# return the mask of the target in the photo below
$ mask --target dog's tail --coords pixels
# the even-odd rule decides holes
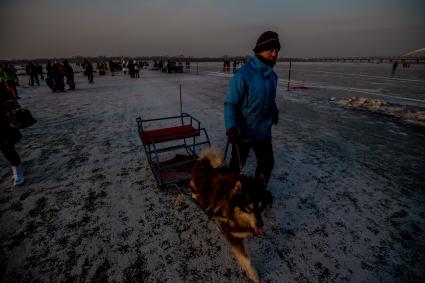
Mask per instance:
[[[226,164],[225,165],[224,155],[222,151],[216,148],[210,147],[211,148],[207,148],[202,151],[199,158],[201,160],[205,158],[206,158],[210,161],[211,165],[213,168],[217,168],[225,166]]]

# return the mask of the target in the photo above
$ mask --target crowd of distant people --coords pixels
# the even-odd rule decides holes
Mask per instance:
[[[76,88],[74,76],[74,69],[68,60],[60,60],[56,59],[48,60],[46,66],[39,63],[28,62],[25,66],[25,73],[28,79],[28,85],[33,86],[40,86],[40,82],[45,81],[46,85],[54,92],[60,93],[69,90],[73,90]],[[103,76],[109,71],[113,77],[118,71],[133,78],[140,78],[140,70],[150,67],[148,62],[129,58],[123,58],[119,60],[110,60],[107,62],[96,62],[96,67],[98,75]],[[174,57],[168,58],[155,60],[150,70],[159,70],[165,73],[181,73],[191,71],[191,63],[189,58]],[[13,65],[4,65],[2,68],[6,77],[7,85],[17,97],[16,88],[18,80],[17,71]],[[74,62],[75,66],[80,67],[86,77],[87,77],[89,84],[94,84],[94,74],[96,71],[94,65],[87,58],[79,62]],[[231,72],[231,60],[225,57],[223,63],[223,72]],[[242,65],[244,60],[233,60],[232,72],[234,72]],[[68,88],[65,88],[67,84]]]
[[[161,72],[168,73],[183,73],[186,68],[186,72],[190,72],[191,64],[190,60],[188,57],[184,62],[185,62],[183,66],[183,62],[183,58],[179,57],[177,58],[170,58],[158,60],[155,60],[151,69],[152,70],[160,70]]]
[[[145,63],[141,61],[129,59],[130,60],[122,60],[121,67],[124,74],[125,75],[129,74],[131,78],[139,78],[140,76],[140,69],[144,69],[143,68],[145,65]]]
[[[73,69],[67,60],[60,61],[54,58],[53,64],[49,59],[45,67],[46,71],[46,78],[44,75],[43,66],[39,64],[35,64],[31,61],[25,65],[25,71],[28,78],[28,85],[33,86],[36,84],[40,87],[40,80],[45,81],[48,87],[54,92],[65,92],[65,80],[66,78],[66,83],[69,87],[68,90],[72,90],[75,89],[74,73]]]
[[[231,60],[226,56],[223,59],[223,72],[226,73],[230,73]],[[245,62],[245,59],[239,60],[234,59],[232,65],[232,72],[235,73],[237,69],[241,67]]]
[[[29,86],[40,86],[40,81],[45,81],[46,85],[54,92],[65,92],[65,86],[68,85],[67,90],[75,90],[74,70],[68,60],[59,61],[57,58],[52,61],[48,60],[45,66],[41,64],[30,61],[24,66],[25,73],[27,76]],[[140,72],[139,70],[149,65],[145,62],[134,60],[123,60],[118,62],[110,60],[108,64],[104,62],[96,62],[97,73],[104,76],[109,69],[112,75],[117,72],[122,71],[125,75],[129,74],[131,78],[140,78]],[[3,76],[1,79],[6,82],[7,87],[11,89],[11,90],[17,98],[16,86],[18,83],[17,69],[12,65],[8,65],[2,64],[1,71]],[[92,62],[85,58],[82,62],[76,62],[75,65],[81,68],[84,74],[87,78],[90,84],[94,84],[94,76],[95,70]]]
[[[118,73],[128,75],[132,78],[140,78],[140,71],[145,68],[152,70],[158,70],[165,73],[182,73],[191,71],[191,63],[190,58],[174,57],[166,57],[158,60],[154,60],[152,67],[149,68],[149,63],[145,61],[128,58],[115,59],[103,62],[101,61],[96,61],[96,70],[92,62],[86,59],[74,63],[73,68],[68,60],[59,60],[57,59],[49,60],[45,66],[39,63],[29,62],[25,65],[24,69],[30,86],[40,86],[40,82],[44,81],[52,91],[60,93],[69,90],[73,90],[76,88],[74,76],[74,70],[75,66],[79,67],[88,80],[89,84],[94,84],[94,73],[97,72],[100,76],[104,75],[109,71],[112,76]],[[19,82],[16,68],[12,65],[2,64],[1,70],[2,72],[2,79],[5,83],[5,87],[11,92],[14,97],[19,98],[16,89]],[[241,58],[234,58],[231,60],[227,55],[223,59],[223,66],[222,71],[225,73],[234,73],[245,63],[245,59]],[[400,62],[392,61],[392,74],[395,74],[396,70]],[[401,61],[403,69],[409,69],[411,65],[407,62]],[[64,88],[67,84],[68,88]]]
[[[40,86],[40,81],[45,81],[47,86],[54,92],[65,92],[65,86],[68,85],[68,90],[75,90],[74,70],[68,60],[59,61],[57,58],[52,61],[48,60],[44,68],[42,64],[29,62],[25,65],[25,73],[27,76],[29,86]],[[104,62],[96,62],[96,67],[98,75],[105,75],[108,70],[113,75],[117,72],[121,72],[125,75],[129,74],[131,78],[140,78],[140,69],[150,65],[146,62],[128,59],[123,61],[116,61],[110,60],[108,63]],[[90,85],[94,83],[94,77],[95,69],[92,62],[85,58],[82,62],[76,62],[75,65],[81,68]],[[1,65],[5,75],[5,80],[9,81],[8,86],[13,89],[16,89],[16,85],[11,82],[18,80],[17,71],[13,65]]]

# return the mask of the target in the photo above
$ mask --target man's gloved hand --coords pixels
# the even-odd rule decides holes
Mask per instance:
[[[228,130],[227,129],[226,135],[228,139],[228,141],[232,144],[237,144],[241,143],[242,140],[238,132],[238,131],[237,127],[233,127]]]
[[[279,117],[279,113],[278,111],[274,113],[273,112],[272,119],[272,123],[276,125],[277,124],[278,124]]]

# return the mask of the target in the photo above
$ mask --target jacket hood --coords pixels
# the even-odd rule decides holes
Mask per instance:
[[[255,55],[254,55],[248,59],[247,64],[249,64],[260,73],[265,77],[269,76],[270,74],[274,72],[272,67],[268,65],[265,63]]]

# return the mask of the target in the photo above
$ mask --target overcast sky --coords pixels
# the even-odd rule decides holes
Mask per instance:
[[[122,56],[181,55],[198,56],[247,55],[251,53],[257,38],[263,31],[272,30],[279,33],[282,46],[280,57],[356,56],[391,55],[399,55],[425,46],[425,0],[203,0],[0,0],[0,59],[81,56]]]

